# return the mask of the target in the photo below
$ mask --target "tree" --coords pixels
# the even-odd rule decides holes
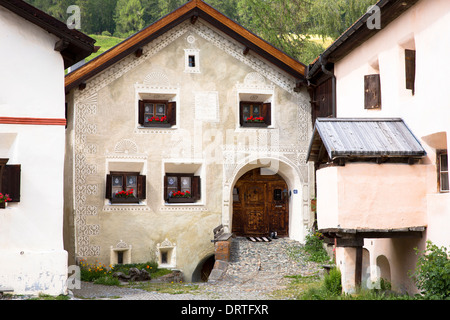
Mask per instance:
[[[319,34],[324,37],[328,36],[335,39],[339,36],[365,13],[366,13],[369,7],[377,2],[376,0],[316,0],[310,3],[309,12],[311,25],[310,32]]]
[[[160,17],[164,16],[173,11],[187,2],[186,0],[160,0],[158,1],[158,5],[160,12]]]
[[[116,28],[115,33],[119,36],[126,37],[140,30],[144,27],[145,23],[143,17],[144,13],[144,9],[141,4],[140,0],[118,0],[116,6],[114,20],[116,23]]]

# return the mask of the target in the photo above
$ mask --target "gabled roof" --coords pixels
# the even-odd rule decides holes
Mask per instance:
[[[55,45],[55,50],[60,52],[64,60],[64,68],[67,68],[88,56],[97,49],[93,46],[96,40],[75,29],[69,29],[66,24],[25,2],[21,0],[0,0],[0,5],[12,12],[25,19],[46,31],[54,35],[60,39]]]
[[[305,72],[305,65],[301,63],[254,34],[201,0],[191,0],[171,13],[126,39],[125,40],[69,74],[65,78],[66,92],[100,72],[131,53],[132,53],[151,41],[187,19],[191,19],[194,24],[197,18],[201,18],[216,27],[241,43],[248,49],[253,51],[269,61],[300,80],[304,80]]]
[[[319,161],[322,152],[326,152],[330,160],[334,160],[338,158],[352,157],[357,158],[369,157],[373,158],[386,157],[413,158],[422,157],[426,155],[425,151],[418,140],[406,125],[402,119],[396,118],[387,118],[383,119],[369,118],[318,118],[316,120],[313,134],[307,156],[307,161]]]

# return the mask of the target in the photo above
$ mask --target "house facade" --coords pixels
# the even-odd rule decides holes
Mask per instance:
[[[66,25],[22,1],[0,1],[0,66],[1,72],[0,89],[0,193],[9,195],[12,201],[0,203],[0,287],[11,291],[15,294],[36,294],[41,293],[56,295],[67,293],[67,253],[64,249],[63,240],[63,192],[65,137],[65,124],[64,69],[93,52],[94,48],[94,40],[75,30],[68,29]]]
[[[450,42],[446,40],[445,33],[449,28],[450,2],[436,0],[420,1],[379,1],[376,9],[364,15],[326,50],[316,62],[309,66],[308,81],[314,85],[313,95],[324,97],[314,108],[326,111],[316,119],[314,135],[311,140],[308,157],[316,165],[318,227],[336,247],[336,264],[341,269],[344,292],[354,292],[356,287],[376,287],[381,277],[391,282],[393,290],[414,293],[418,291],[407,272],[415,269],[417,258],[414,249],[424,250],[427,239],[439,246],[449,247],[450,203],[448,172],[448,158],[450,121],[449,94],[446,88],[446,65],[438,62],[440,56],[450,52]],[[379,28],[370,28],[375,18],[381,23]],[[329,90],[319,91],[329,84]]]
[[[312,164],[306,162],[311,129],[309,97],[305,84],[305,66],[259,38],[202,1],[195,0],[188,3],[66,76],[66,100],[68,104],[68,132],[66,144],[65,209],[68,230],[74,230],[65,240],[71,261],[81,258],[106,264],[157,261],[160,266],[182,270],[186,281],[201,280],[205,262],[214,258],[213,229],[222,224],[226,231],[239,235],[267,235],[271,232],[302,241],[313,223],[309,203],[314,191]]]

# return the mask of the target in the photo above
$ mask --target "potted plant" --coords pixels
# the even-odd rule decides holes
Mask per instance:
[[[194,199],[189,191],[181,192],[183,191],[178,191],[171,193],[168,198],[168,202],[171,203],[191,203],[195,202],[195,199]]]
[[[12,200],[9,196],[8,194],[2,195],[4,194],[0,193],[0,209],[5,208],[6,208],[6,202],[8,202]]]
[[[133,188],[127,191],[120,191],[114,194],[114,196],[111,200],[111,203],[139,203],[139,199],[135,197]]]
[[[149,118],[147,118],[145,123],[147,126],[162,127],[171,127],[171,124],[168,122],[167,117],[168,116],[159,117],[153,116]]]
[[[245,119],[245,126],[248,127],[266,127],[267,125],[264,120],[264,117],[256,117],[250,116]]]

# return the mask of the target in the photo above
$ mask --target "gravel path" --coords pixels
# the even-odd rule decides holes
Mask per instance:
[[[255,243],[243,238],[234,238],[232,244],[232,254],[228,268],[222,279],[212,283],[210,282],[195,283],[199,287],[191,292],[192,283],[186,283],[187,293],[174,294],[155,292],[150,292],[143,290],[112,286],[97,285],[90,283],[82,282],[81,289],[73,290],[74,299],[102,299],[133,300],[269,300],[276,299],[270,294],[274,291],[285,288],[289,281],[285,276],[299,274],[306,276],[320,273],[322,269],[320,265],[306,260],[300,249],[302,245],[296,241],[288,239],[273,239],[270,243],[259,242]]]

